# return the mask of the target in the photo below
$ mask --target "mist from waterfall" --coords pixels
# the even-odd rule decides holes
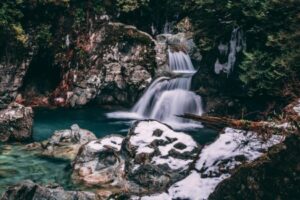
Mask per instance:
[[[180,129],[200,127],[201,125],[182,118],[177,117],[177,115],[181,115],[185,113],[189,113],[201,115],[203,111],[202,106],[201,97],[190,91],[192,75],[195,71],[189,55],[181,51],[179,52],[173,52],[169,49],[168,53],[169,59],[169,66],[170,70],[176,73],[179,77],[174,78],[162,77],[155,79],[132,109],[130,113],[126,112],[118,112],[110,113],[106,116],[113,118],[153,119],[155,119],[168,124],[176,129]]]

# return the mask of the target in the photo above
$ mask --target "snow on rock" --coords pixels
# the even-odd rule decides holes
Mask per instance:
[[[123,141],[123,137],[117,136],[109,136],[111,137],[106,137],[100,140],[96,140],[89,143],[88,148],[90,148],[94,151],[100,151],[104,150],[108,148],[112,148],[116,150],[116,151],[120,151],[122,142]]]
[[[164,200],[180,199],[199,200],[208,199],[209,195],[213,192],[218,184],[223,180],[230,177],[230,170],[245,162],[249,162],[259,157],[270,147],[283,141],[285,137],[277,135],[274,135],[266,141],[262,140],[256,133],[239,130],[230,128],[226,128],[222,134],[211,144],[203,148],[196,163],[195,169],[191,171],[187,177],[182,180],[175,183],[165,192],[160,194],[155,194],[148,196],[139,197],[133,196],[132,199],[151,200],[149,199]]]
[[[170,169],[175,170],[184,170],[188,168],[190,163],[193,162],[193,157],[197,156],[198,150],[198,144],[194,141],[192,137],[186,134],[181,132],[177,132],[173,131],[170,127],[157,121],[140,121],[136,126],[130,133],[128,142],[131,147],[132,151],[135,155],[137,157],[142,154],[152,155],[150,159],[151,164],[160,165],[166,164]]]
[[[73,168],[72,179],[76,182],[82,183],[88,187],[101,186],[101,188],[107,191],[117,193],[127,193],[139,195],[165,191],[170,185],[184,178],[189,175],[190,169],[197,158],[200,149],[197,143],[187,134],[173,131],[170,127],[156,121],[148,120],[146,121],[139,121],[135,123],[129,131],[126,138],[116,135],[112,135],[96,140],[88,142],[81,147],[77,156],[73,163]]]
[[[176,132],[166,125],[154,120],[146,120],[144,121],[140,121],[134,124],[127,137],[125,140],[125,146],[128,156],[132,159],[126,159],[127,163],[128,175],[133,182],[143,187],[149,187],[151,184],[151,191],[161,191],[167,188],[167,186],[187,176],[193,163],[197,157],[200,149],[198,145],[191,136],[181,132]]]
[[[225,174],[219,177],[209,178],[201,178],[201,176],[197,171],[193,170],[186,178],[174,184],[169,188],[167,192],[159,194],[149,195],[151,196],[136,197],[132,197],[133,200],[137,199],[144,200],[150,200],[154,199],[159,200],[166,200],[181,199],[196,200],[200,200],[207,199],[211,192],[213,192],[216,186],[224,179],[229,177],[229,175]]]
[[[246,161],[251,161],[257,158],[270,147],[282,141],[283,137],[278,135],[274,135],[266,141],[264,141],[258,137],[256,133],[252,132],[246,132],[246,131],[229,128],[226,128],[223,135],[222,133],[217,140],[213,143],[205,147],[202,151],[196,164],[196,169],[200,171],[204,175],[211,177],[218,176],[229,170],[234,168],[238,165]]]

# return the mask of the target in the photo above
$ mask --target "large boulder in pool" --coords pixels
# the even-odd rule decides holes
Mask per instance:
[[[157,121],[150,120],[148,121],[142,121],[135,123],[129,132],[123,144],[123,151],[126,158],[126,168],[128,179],[144,188],[146,188],[151,191],[157,191],[164,190],[169,185],[185,177],[189,171],[200,150],[199,145],[194,141],[192,137],[182,132],[177,132],[173,130],[168,126]]]
[[[115,135],[111,135],[101,139],[92,141],[82,146],[74,162],[73,172],[72,177],[76,182],[81,182],[88,186],[94,186],[101,185],[102,188],[106,186],[110,187],[115,186],[113,187],[123,186],[124,175],[125,173],[124,169],[125,163],[124,159],[122,159],[120,155],[121,145],[124,138],[121,136]]]
[[[11,186],[5,191],[0,199],[1,200],[40,200],[44,199],[59,200],[96,200],[101,199],[97,197],[97,195],[91,192],[71,191],[65,191],[62,187],[56,186],[41,186],[29,180],[27,180],[18,184]]]
[[[12,103],[5,109],[0,111],[0,142],[24,142],[28,141],[32,139],[32,135],[33,115],[33,111],[31,107],[25,107],[22,105],[16,103]]]
[[[40,143],[34,143],[27,145],[27,148],[32,150],[36,149],[40,150],[42,155],[47,157],[54,158],[72,160],[74,160],[81,146],[86,143],[90,141],[95,140],[97,139],[95,135],[91,132],[87,130],[83,129],[82,129],[76,124],[75,124],[70,127],[70,129],[62,130],[55,131],[51,138],[47,140]]]
[[[78,181],[89,187],[100,186],[114,193],[121,193],[140,194],[156,192],[164,190],[171,184],[187,176],[194,161],[195,161],[200,150],[199,145],[193,140],[191,136],[181,132],[175,132],[167,125],[151,120],[136,122],[130,130],[126,138],[119,136],[113,135],[85,144],[80,150],[73,164],[73,180]]]

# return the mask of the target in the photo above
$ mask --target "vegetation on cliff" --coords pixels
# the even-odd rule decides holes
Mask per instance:
[[[65,42],[61,41],[62,35],[71,29],[77,32],[87,32],[92,28],[91,18],[105,14],[109,15],[113,20],[135,25],[139,28],[152,34],[159,34],[185,17],[189,17],[192,22],[194,31],[194,39],[203,56],[199,72],[194,79],[194,90],[204,89],[205,93],[211,95],[220,95],[238,99],[244,105],[246,99],[264,104],[268,104],[264,108],[271,106],[269,102],[276,101],[283,104],[300,94],[298,88],[300,84],[299,78],[300,74],[299,57],[299,25],[300,18],[298,10],[300,1],[294,0],[283,1],[273,0],[232,1],[200,0],[185,1],[181,0],[168,1],[150,0],[118,0],[110,1],[90,0],[86,1],[72,0],[44,0],[40,1],[34,0],[27,1],[19,0],[11,1],[5,0],[0,3],[0,35],[1,57],[8,57],[10,50],[17,46],[26,47],[30,46],[41,55],[55,55],[58,48],[65,49]],[[242,53],[238,53],[233,72],[229,76],[225,75],[217,76],[214,72],[214,64],[218,55],[217,48],[220,42],[229,42],[232,30],[238,26],[243,32],[246,42],[246,47]],[[17,52],[27,51],[22,48]]]

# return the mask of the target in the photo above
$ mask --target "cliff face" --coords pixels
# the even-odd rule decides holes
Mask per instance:
[[[101,104],[107,104],[130,105],[134,103],[142,92],[150,82],[154,73],[156,67],[155,58],[155,43],[151,36],[138,30],[134,26],[129,26],[119,23],[111,23],[105,20],[100,20],[95,22],[96,24],[90,33],[78,35],[65,42],[68,44],[65,52],[61,54],[57,61],[65,70],[62,80],[50,99],[54,104],[59,105],[75,107],[84,105],[91,101]]]
[[[288,137],[283,143],[273,147],[270,150],[266,155],[251,163],[245,165],[237,169],[231,178],[225,180],[217,186],[216,190],[210,195],[209,199],[215,200],[220,199],[299,199],[300,195],[300,156],[299,158],[300,150],[300,138],[299,133]]]
[[[19,45],[16,41],[10,40],[9,37],[3,46],[1,46],[0,55],[0,109],[6,108],[16,97],[19,89],[22,85],[23,79],[25,75],[32,57],[29,52],[25,52],[28,50]]]
[[[29,37],[25,48],[14,48],[11,41],[7,43],[6,52],[1,52],[0,69],[0,107],[4,108],[11,102],[16,100],[17,102],[32,106],[50,106],[77,107],[85,105],[91,102],[102,105],[124,105],[128,106],[134,103],[151,81],[155,71],[156,66],[155,55],[155,42],[150,35],[137,29],[133,26],[129,26],[119,23],[112,23],[106,15],[100,16],[90,16],[88,22],[78,29],[72,29],[74,24],[70,21],[71,17],[66,14],[59,19],[60,29],[56,29],[52,34],[56,36],[52,45],[47,48],[39,45],[34,30],[30,28],[31,37]]]

